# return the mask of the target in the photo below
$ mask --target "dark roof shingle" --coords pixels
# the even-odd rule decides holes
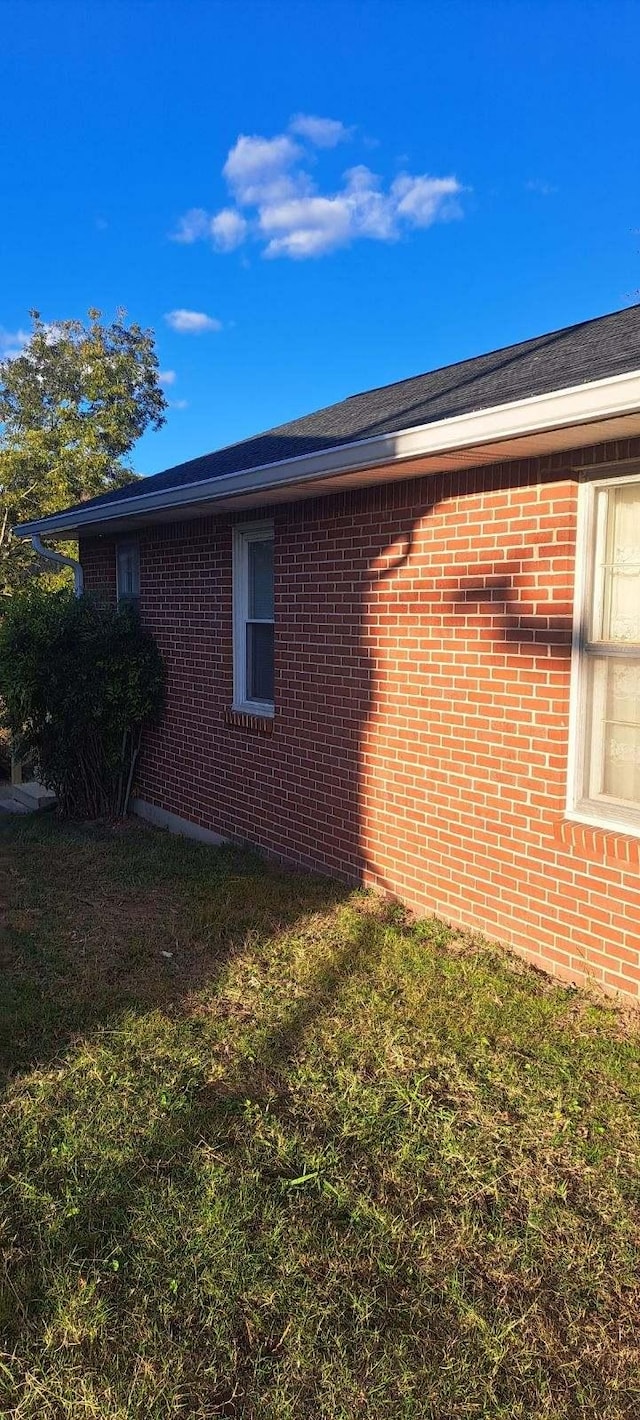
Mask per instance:
[[[640,368],[640,304],[389,385],[361,393],[266,432],[173,467],[145,480],[145,491],[168,489],[251,469],[375,436],[445,419],[596,380]],[[121,502],[140,493],[140,484],[135,482],[82,505],[84,509],[98,503]]]

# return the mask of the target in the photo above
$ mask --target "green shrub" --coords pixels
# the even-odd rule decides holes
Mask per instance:
[[[159,720],[164,702],[164,667],[156,644],[129,609],[104,608],[87,596],[76,598],[67,587],[50,592],[36,586],[12,599],[0,626],[0,695],[15,754],[32,761],[38,778],[56,793],[61,813],[78,818],[119,817],[127,812],[143,729]]]
[[[10,737],[8,729],[0,722],[0,780],[10,777],[11,771],[11,754]]]

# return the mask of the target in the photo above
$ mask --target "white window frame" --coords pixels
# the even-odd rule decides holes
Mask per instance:
[[[139,602],[140,594],[140,554],[139,543],[137,539],[129,537],[117,540],[115,549],[116,565],[116,586],[117,602],[120,606],[123,595],[127,600],[132,594],[122,592],[120,581],[120,552],[135,549],[137,566],[137,579],[138,587],[136,595],[136,601]]]
[[[233,709],[243,712],[268,717],[274,716],[274,701],[248,700],[246,663],[247,659],[247,630],[249,602],[249,566],[248,547],[251,542],[270,541],[274,539],[274,524],[272,520],[235,525],[233,531]],[[267,624],[276,624],[274,619]]]
[[[622,656],[640,659],[640,645],[588,640],[588,631],[592,624],[602,624],[604,588],[596,566],[596,555],[605,531],[606,503],[599,495],[616,488],[640,483],[640,467],[634,472],[617,477],[613,474],[585,483],[579,488],[574,615],[572,651],[568,775],[566,814],[569,819],[589,825],[640,837],[640,809],[619,799],[589,796],[588,784],[591,750],[589,699],[591,684],[589,661],[593,656],[606,657]]]

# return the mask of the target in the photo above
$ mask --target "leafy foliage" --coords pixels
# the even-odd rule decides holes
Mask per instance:
[[[86,324],[73,319],[47,324],[36,311],[31,312],[33,330],[20,356],[0,362],[0,595],[10,593],[30,579],[40,566],[30,547],[10,534],[12,524],[31,520],[124,485],[135,476],[125,462],[131,448],[148,427],[157,429],[163,424],[166,401],[158,382],[158,365],[152,332],[135,324],[127,325],[122,310],[110,324],[102,324],[100,311],[91,309]]]
[[[41,781],[55,791],[62,813],[81,819],[126,814],[144,726],[158,720],[164,697],[164,666],[153,638],[141,628],[131,610],[97,606],[88,596],[77,598],[65,587],[50,592],[36,584],[11,600],[0,627],[0,687],[6,720],[17,756],[31,760]]]

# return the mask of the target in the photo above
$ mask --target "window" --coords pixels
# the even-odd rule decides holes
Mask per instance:
[[[583,586],[579,599],[574,655],[573,744],[574,760],[570,812],[591,821],[640,833],[640,477],[585,486],[582,490]]]
[[[140,585],[139,547],[137,541],[128,541],[118,542],[116,550],[117,597],[119,606],[128,605],[137,610],[139,603]]]
[[[272,714],[274,698],[274,612],[273,523],[239,525],[234,529],[233,568],[234,654],[234,708],[249,709],[255,713]]]

